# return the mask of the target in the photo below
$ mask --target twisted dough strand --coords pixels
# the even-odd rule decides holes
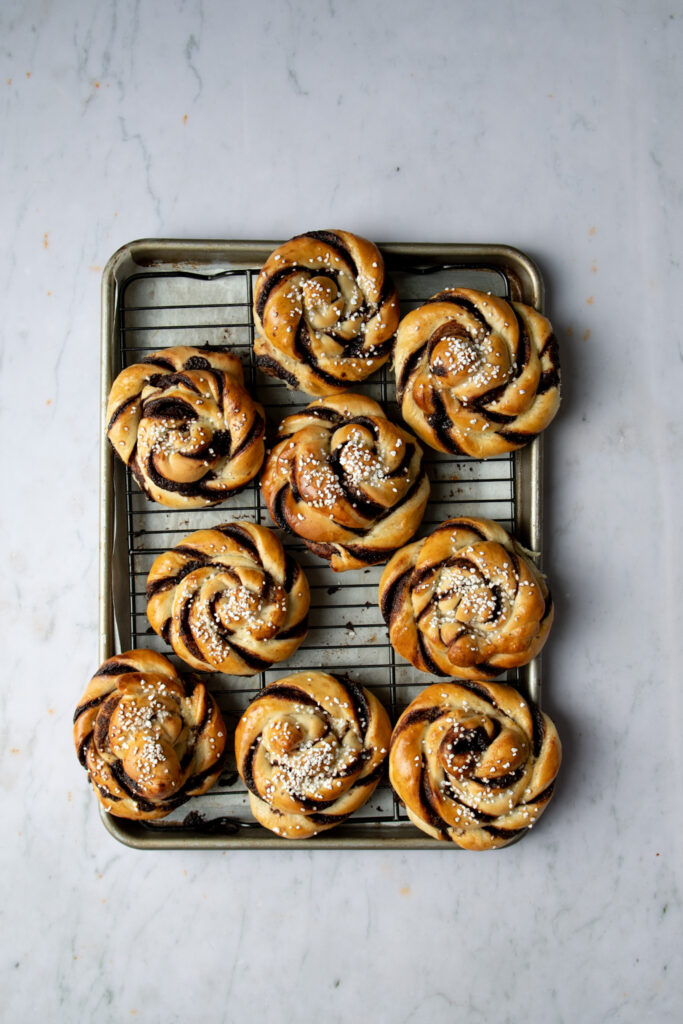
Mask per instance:
[[[514,688],[500,684],[460,682],[435,684],[427,687],[402,714],[393,731],[390,754],[390,781],[415,825],[434,838],[452,841],[465,849],[482,850],[506,846],[538,820],[551,798],[561,759],[561,746],[554,723],[531,702],[524,700]]]
[[[95,793],[103,807],[113,815],[131,819],[159,819],[192,796],[206,792],[219,777],[226,739],[226,729],[215,700],[202,684],[183,679],[165,657],[150,650],[136,649],[113,657],[104,662],[87,686],[74,714],[74,741],[79,760],[87,771]]]
[[[258,365],[266,372],[311,395],[326,395],[345,390],[349,385],[363,380],[388,360],[399,319],[398,297],[394,286],[385,273],[382,255],[373,243],[345,231],[314,231],[295,237],[275,250],[267,260],[257,279],[254,292],[255,350]]]
[[[379,782],[391,735],[391,725],[385,709],[370,691],[348,680],[344,681],[322,672],[292,674],[267,686],[252,702],[242,716],[236,730],[235,748],[238,771],[248,789],[252,813],[262,825],[287,838],[305,838],[331,828],[343,821],[366,802]]]
[[[555,417],[560,401],[560,372],[558,346],[549,321],[530,307],[469,289],[447,289],[407,315],[400,323],[396,341],[395,364],[398,397],[404,419],[423,440],[439,451],[485,458],[524,446]]]
[[[429,481],[422,465],[422,450],[412,435],[389,421],[378,403],[364,396],[347,393],[315,400],[300,413],[287,417],[279,428],[280,441],[268,456],[262,478],[262,493],[276,525],[301,537],[313,552],[329,560],[333,570],[340,571],[383,562],[417,530],[429,496]]]
[[[142,490],[150,498],[169,507],[201,507],[220,503],[255,477],[263,463],[265,421],[262,407],[253,401],[244,386],[242,366],[238,357],[226,351],[206,348],[176,347],[158,351],[122,371],[114,381],[107,405],[107,435],[114,450],[130,468]]]
[[[473,517],[459,517],[445,521],[428,538],[413,543],[396,552],[381,576],[378,600],[395,650],[420,670],[437,675],[480,679],[493,678],[505,670],[527,664],[543,647],[553,619],[553,603],[544,577],[533,565],[521,548],[497,522]]]
[[[147,578],[148,618],[155,631],[171,645],[178,656],[195,668],[206,671],[217,670],[228,674],[251,675],[291,656],[304,639],[308,626],[309,590],[305,575],[299,566],[284,550],[276,535],[267,528],[245,522],[234,522],[195,532],[156,559]]]

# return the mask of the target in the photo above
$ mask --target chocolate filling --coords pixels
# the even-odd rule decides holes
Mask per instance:
[[[457,685],[462,687],[477,695],[483,700],[487,702],[496,708],[499,706],[486,688],[477,682],[464,680],[457,680]]]
[[[255,413],[253,422],[249,431],[244,439],[232,453],[232,459],[236,458],[244,451],[255,441],[263,437],[265,426],[263,418],[259,412]]]
[[[206,370],[208,371],[212,369],[211,365],[205,357],[197,356],[191,356],[184,364],[184,370]]]
[[[339,255],[348,265],[351,269],[354,277],[358,277],[358,268],[354,259],[350,252],[336,233],[329,231],[322,230],[306,232],[300,237],[309,237],[321,241]]]
[[[143,416],[146,418],[167,418],[185,420],[198,420],[198,415],[194,409],[185,401],[179,398],[162,396],[162,397],[150,399],[145,402],[143,406]]]
[[[443,838],[448,838],[448,825],[445,821],[438,813],[434,805],[435,800],[428,772],[425,768],[424,759],[423,759],[420,773],[419,796],[419,800],[422,816],[429,824],[432,827],[440,832]]]
[[[250,555],[260,564],[262,563],[258,548],[251,535],[246,529],[236,524],[223,524],[214,528],[225,536],[234,540],[244,548],[249,551]]]
[[[195,597],[191,596],[188,600],[183,603],[178,616],[178,632],[181,640],[193,656],[204,664],[206,660],[195,640],[194,635],[189,625],[189,617]]]
[[[277,639],[281,640],[290,639],[305,635],[308,629],[308,613],[300,622],[293,625],[287,629],[282,631],[277,634]]]
[[[400,734],[415,724],[422,722],[434,722],[442,716],[449,713],[448,709],[443,709],[439,707],[427,707],[423,708],[418,708],[410,711],[401,718],[394,729],[391,741],[393,745]]]
[[[76,708],[73,718],[74,724],[82,714],[90,709],[99,705],[110,695],[106,692],[105,694],[86,702]]]
[[[545,735],[545,722],[542,713],[535,703],[528,701],[529,707],[532,716],[533,724],[532,747],[535,757],[539,757],[540,755]]]
[[[385,588],[381,594],[380,601],[380,610],[387,625],[390,626],[392,619],[395,615],[396,610],[402,603],[405,590],[410,581],[413,571],[412,567],[395,578],[389,586]]]
[[[423,634],[418,630],[417,635],[419,651],[425,664],[430,672],[441,677],[445,677],[449,674],[443,671],[442,671],[433,659],[429,651]]]
[[[116,692],[107,696],[98,714],[94,725],[93,736],[93,741],[97,749],[104,750],[108,748],[108,732],[110,721],[114,711],[121,699],[121,694]]]
[[[509,840],[525,831],[524,829],[504,829],[488,825],[483,826],[483,830],[493,837],[505,840]]]
[[[295,583],[302,573],[300,566],[287,551],[285,554],[285,571],[284,588],[289,595]]]
[[[266,659],[261,658],[255,655],[243,647],[231,640],[230,643],[233,649],[242,659],[249,668],[258,671],[269,668],[273,662]]]
[[[297,703],[306,705],[315,708],[327,721],[327,714],[322,706],[304,690],[294,685],[274,683],[270,685],[254,697],[252,704],[262,699],[268,699],[272,697]]]
[[[147,583],[146,588],[146,595],[148,600],[152,598],[155,594],[172,589],[178,585],[186,575],[207,564],[207,559],[186,562],[174,576],[167,576]]]
[[[402,399],[404,391],[410,377],[414,371],[418,362],[422,359],[426,347],[426,343],[411,354],[405,362],[397,383],[397,396],[399,401]]]
[[[519,447],[527,444],[536,436],[537,432],[522,433],[522,432],[503,429],[504,430],[499,431],[499,436],[503,438],[512,444]]]
[[[440,394],[436,389],[432,388],[430,392],[435,411],[426,417],[427,422],[434,432],[437,438],[446,450],[454,454],[466,454],[464,451],[451,436],[450,431],[452,427],[451,421],[446,411],[444,403]]]
[[[343,680],[337,679],[338,683],[343,687],[346,692],[353,707],[355,719],[361,736],[364,740],[366,735],[370,716],[370,710],[367,698],[362,688],[350,680],[347,679]]]
[[[269,375],[274,376],[282,380],[294,390],[299,389],[299,382],[296,376],[280,365],[276,360],[269,356],[263,355],[256,355],[256,365]]]
[[[118,675],[135,670],[133,666],[127,664],[126,662],[117,660],[110,659],[98,669],[93,678],[104,676]]]
[[[172,362],[157,354],[158,355],[150,355],[139,360],[139,363],[156,366],[172,373],[176,372],[176,368]]]
[[[107,426],[106,431],[108,434],[117,420],[133,405],[138,401],[140,395],[135,395],[124,402],[115,410]]]
[[[191,379],[181,372],[177,372],[172,374],[152,374],[149,379],[150,386],[164,390],[167,390],[176,386],[183,386],[197,394],[201,394],[201,389]]]

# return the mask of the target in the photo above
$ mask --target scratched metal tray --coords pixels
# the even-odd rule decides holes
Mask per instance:
[[[150,647],[169,655],[171,650],[153,633],[146,618],[145,579],[154,557],[192,531],[233,519],[247,519],[273,526],[256,483],[215,509],[171,510],[146,501],[122,463],[114,456],[105,436],[105,409],[112,380],[120,369],[154,350],[173,345],[227,345],[242,357],[247,383],[264,407],[272,429],[287,414],[311,400],[256,370],[253,355],[252,287],[256,273],[278,242],[139,240],[113,254],[103,274],[101,407],[100,534],[100,660],[134,647]],[[280,536],[305,569],[311,586],[310,631],[303,645],[288,662],[249,678],[213,674],[206,677],[231,730],[252,696],[266,683],[292,672],[319,668],[347,675],[375,691],[395,721],[402,710],[433,677],[419,672],[394,653],[377,604],[377,588],[382,566],[336,574],[294,538]],[[279,838],[254,822],[231,752],[218,784],[206,795],[194,798],[160,822],[132,822],[101,812],[108,831],[122,843],[139,848],[283,849],[456,848],[454,844],[440,844],[412,826],[385,778],[369,802],[343,824],[312,839],[294,842]],[[433,491],[419,535],[424,535],[449,516],[461,514],[483,515],[503,523],[527,548],[541,552],[541,438],[519,452],[483,461],[425,451]],[[380,248],[398,288],[403,314],[444,287],[468,286],[543,308],[543,282],[532,260],[506,245],[381,244]],[[388,366],[357,389],[379,400],[391,415],[397,416],[392,370]],[[539,659],[506,678],[537,702],[541,701]]]

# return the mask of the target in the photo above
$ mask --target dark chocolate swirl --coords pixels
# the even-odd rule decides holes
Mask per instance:
[[[527,664],[542,649],[553,620],[553,604],[545,579],[518,545],[501,526],[491,520],[461,516],[444,522],[428,537],[396,551],[380,579],[379,602],[395,650],[419,669],[435,675],[480,679],[494,678],[505,670]]]
[[[466,849],[481,850],[505,846],[534,825],[550,800],[561,759],[561,744],[552,720],[508,685],[459,682],[435,684],[427,687],[400,716],[393,733],[390,754],[390,781],[415,825],[436,839],[449,840]]]
[[[422,451],[414,436],[389,421],[379,404],[361,395],[347,393],[316,400],[301,412],[286,418],[279,428],[280,440],[268,457],[262,477],[262,492],[274,520],[280,527],[298,535],[313,552],[328,560],[336,572],[386,561],[395,549],[413,536],[422,519],[429,493],[429,482],[422,464]]]
[[[251,675],[291,656],[304,639],[308,626],[309,590],[306,578],[300,567],[284,550],[276,535],[267,528],[246,522],[234,522],[195,532],[155,560],[147,580],[147,615],[154,630],[168,642],[179,657],[195,668],[206,671],[217,670],[228,674]]]
[[[445,290],[408,314],[400,323],[396,339],[395,364],[398,396],[403,417],[422,439],[439,451],[484,458],[522,447],[544,429],[556,414],[560,400],[560,372],[558,346],[549,321],[530,306],[463,288]]]
[[[265,425],[263,409],[253,401],[244,386],[242,366],[237,356],[223,350],[177,347],[162,350],[123,370],[113,383],[107,407],[107,435],[114,450],[130,468],[142,490],[151,499],[170,507],[200,507],[217,504],[242,488],[256,476],[263,462]]]
[[[258,365],[266,372],[311,395],[332,394],[366,378],[389,359],[399,318],[398,298],[395,288],[386,275],[381,254],[372,242],[344,231],[312,231],[291,239],[272,253],[258,276],[254,290],[255,350]]]
[[[74,718],[74,740],[79,759],[87,771],[95,793],[103,807],[113,815],[131,819],[157,819],[165,816],[191,796],[205,793],[220,776],[227,731],[215,700],[201,683],[184,680],[165,657],[151,650],[139,649],[123,653],[107,660],[90,681],[77,707]]]
[[[306,838],[338,825],[366,802],[378,784],[389,746],[391,727],[386,710],[373,694],[363,687],[321,672],[293,674],[267,686],[252,702],[242,716],[236,730],[235,745],[237,768],[248,789],[252,813],[261,824],[283,837],[295,839]]]

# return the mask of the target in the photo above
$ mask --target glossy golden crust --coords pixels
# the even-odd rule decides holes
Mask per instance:
[[[215,700],[202,684],[183,680],[165,657],[151,650],[137,649],[113,657],[104,662],[86,688],[74,714],[74,741],[79,760],[87,771],[95,793],[103,807],[114,816],[141,820],[162,818],[191,796],[205,793],[219,777],[226,739],[226,729]]]
[[[561,744],[552,720],[510,686],[500,684],[461,682],[429,685],[403,712],[393,731],[390,754],[390,781],[416,827],[437,839],[450,840],[465,849],[482,850],[505,846],[534,825],[550,801],[561,760]]]
[[[258,474],[265,455],[264,441],[265,421],[262,407],[253,401],[244,386],[242,366],[238,357],[226,351],[204,348],[177,347],[160,350],[122,371],[114,381],[107,405],[107,435],[115,452],[130,468],[142,490],[151,499],[169,507],[192,508],[218,504],[243,487]]]
[[[284,550],[277,536],[268,528],[240,521],[195,532],[155,559],[147,579],[148,617],[153,629],[172,646],[176,654],[193,667],[205,671],[217,670],[228,674],[251,675],[291,656],[304,639],[308,628],[309,587],[302,569]]]
[[[237,768],[248,789],[252,813],[262,825],[281,836],[294,839],[306,838],[338,825],[366,802],[378,784],[389,746],[391,725],[384,707],[370,691],[349,681],[342,681],[321,671],[289,675],[266,687],[247,708],[236,727],[235,746]]]
[[[413,543],[396,552],[380,577],[379,602],[395,650],[420,670],[437,675],[476,679],[496,678],[502,671],[527,664],[538,654],[546,640],[553,618],[553,605],[545,578],[535,567],[515,540],[496,522],[473,517],[457,517],[444,522],[428,538]]]
[[[372,242],[344,231],[316,231],[297,236],[276,249],[269,257],[258,276],[254,291],[255,351],[258,363],[264,371],[281,379],[291,387],[319,396],[339,392],[366,378],[390,357],[399,318],[398,298],[395,288],[386,275],[381,254]]]
[[[378,403],[364,396],[348,393],[316,400],[299,413],[286,418],[279,427],[280,439],[267,458],[262,478],[262,492],[275,524],[299,536],[313,552],[329,560],[332,570],[343,571],[383,562],[419,528],[429,495],[429,481],[422,464],[422,449],[412,435],[389,421]]]
[[[558,410],[560,399],[560,372],[558,346],[549,321],[530,307],[469,289],[447,289],[407,315],[399,324],[394,357],[398,397],[404,419],[427,444],[440,451],[486,458],[524,446],[548,425]]]

